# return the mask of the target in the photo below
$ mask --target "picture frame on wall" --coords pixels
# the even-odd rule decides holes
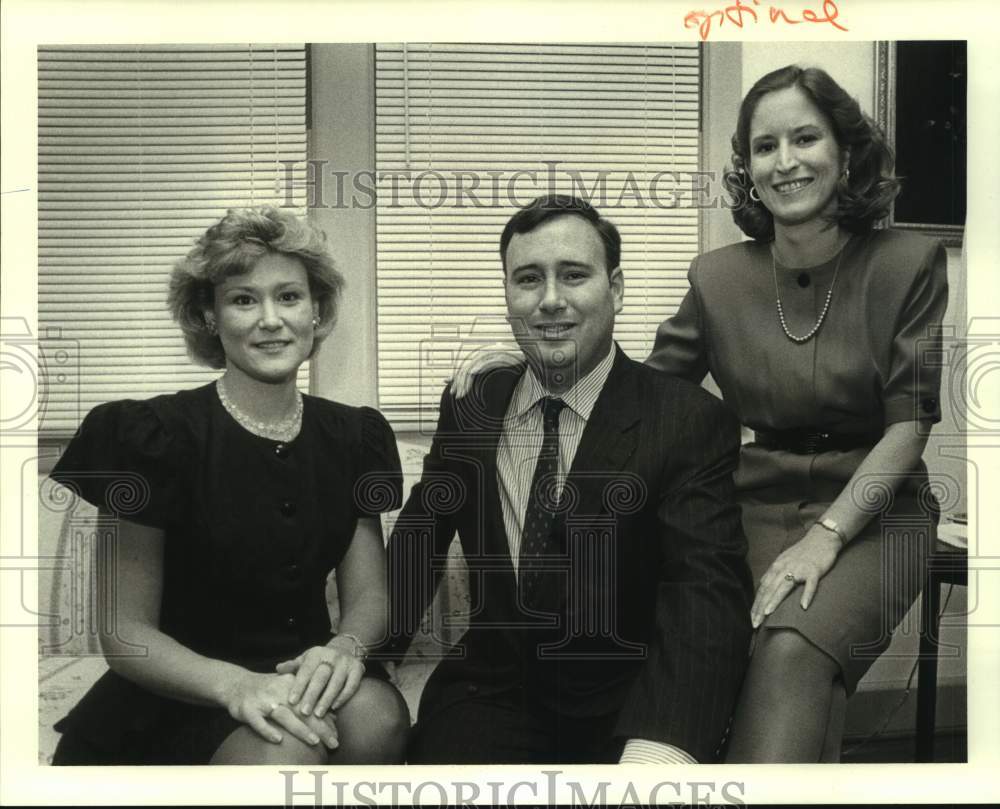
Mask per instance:
[[[956,247],[962,244],[966,214],[967,118],[967,42],[962,40],[876,42],[876,121],[883,129],[896,155],[896,173],[904,186],[893,205],[887,225],[892,228],[918,231]]]

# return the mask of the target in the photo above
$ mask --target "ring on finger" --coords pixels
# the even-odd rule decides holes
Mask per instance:
[[[793,582],[796,580],[795,576],[791,573],[787,573],[783,576],[786,581]]]

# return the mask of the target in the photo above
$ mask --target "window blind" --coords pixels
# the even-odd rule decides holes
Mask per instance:
[[[38,296],[41,364],[40,433],[56,436],[74,433],[83,415],[98,403],[121,398],[144,398],[206,383],[220,374],[188,359],[180,332],[166,311],[167,280],[174,261],[187,253],[196,238],[231,207],[291,203],[303,213],[306,146],[306,65],[304,45],[48,46],[38,48]],[[282,161],[295,161],[296,170],[289,179]],[[303,368],[298,382],[305,387],[309,372]]]
[[[376,45],[377,268],[379,405],[398,428],[434,424],[440,393],[457,360],[483,343],[508,338],[498,241],[504,224],[517,207],[544,193],[570,193],[588,200],[617,225],[622,235],[625,302],[614,335],[628,355],[643,360],[651,347],[657,324],[674,312],[687,289],[686,270],[698,247],[698,210],[692,203],[699,165],[699,48],[693,45],[546,45],[491,44]]]

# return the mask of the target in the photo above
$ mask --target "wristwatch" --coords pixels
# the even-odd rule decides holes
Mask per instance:
[[[352,641],[354,645],[353,653],[356,658],[363,662],[365,661],[368,655],[368,650],[364,643],[355,635],[351,633],[342,632],[337,634],[335,637],[341,637],[346,638]]]
[[[823,527],[823,528],[836,534],[840,540],[842,548],[848,542],[846,534],[836,521],[828,517],[824,517],[816,521],[816,525]]]

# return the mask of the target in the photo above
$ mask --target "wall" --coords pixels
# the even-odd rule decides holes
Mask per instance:
[[[742,43],[742,96],[746,93],[757,80],[770,71],[793,63],[805,67],[819,67],[829,72],[847,92],[859,101],[863,110],[869,114],[874,114],[874,42],[752,42]]]
[[[713,207],[703,209],[700,216],[701,246],[704,251],[716,249],[745,238],[733,221],[728,209],[721,206],[724,195],[721,179],[723,169],[731,164],[731,136],[735,130],[738,110],[743,93],[743,46],[739,43],[713,43],[703,48],[703,84],[707,90],[702,99],[702,170],[711,173],[711,182]]]
[[[333,256],[347,281],[336,327],[313,362],[312,375],[313,390],[319,395],[348,404],[377,406],[377,327],[375,285],[375,208],[350,205],[350,176],[374,170],[374,57],[372,45],[314,45],[310,47],[311,88],[310,103],[309,158],[320,175],[312,177],[315,199],[309,210],[310,219],[327,233]],[[341,205],[338,196],[334,171],[349,172]]]

